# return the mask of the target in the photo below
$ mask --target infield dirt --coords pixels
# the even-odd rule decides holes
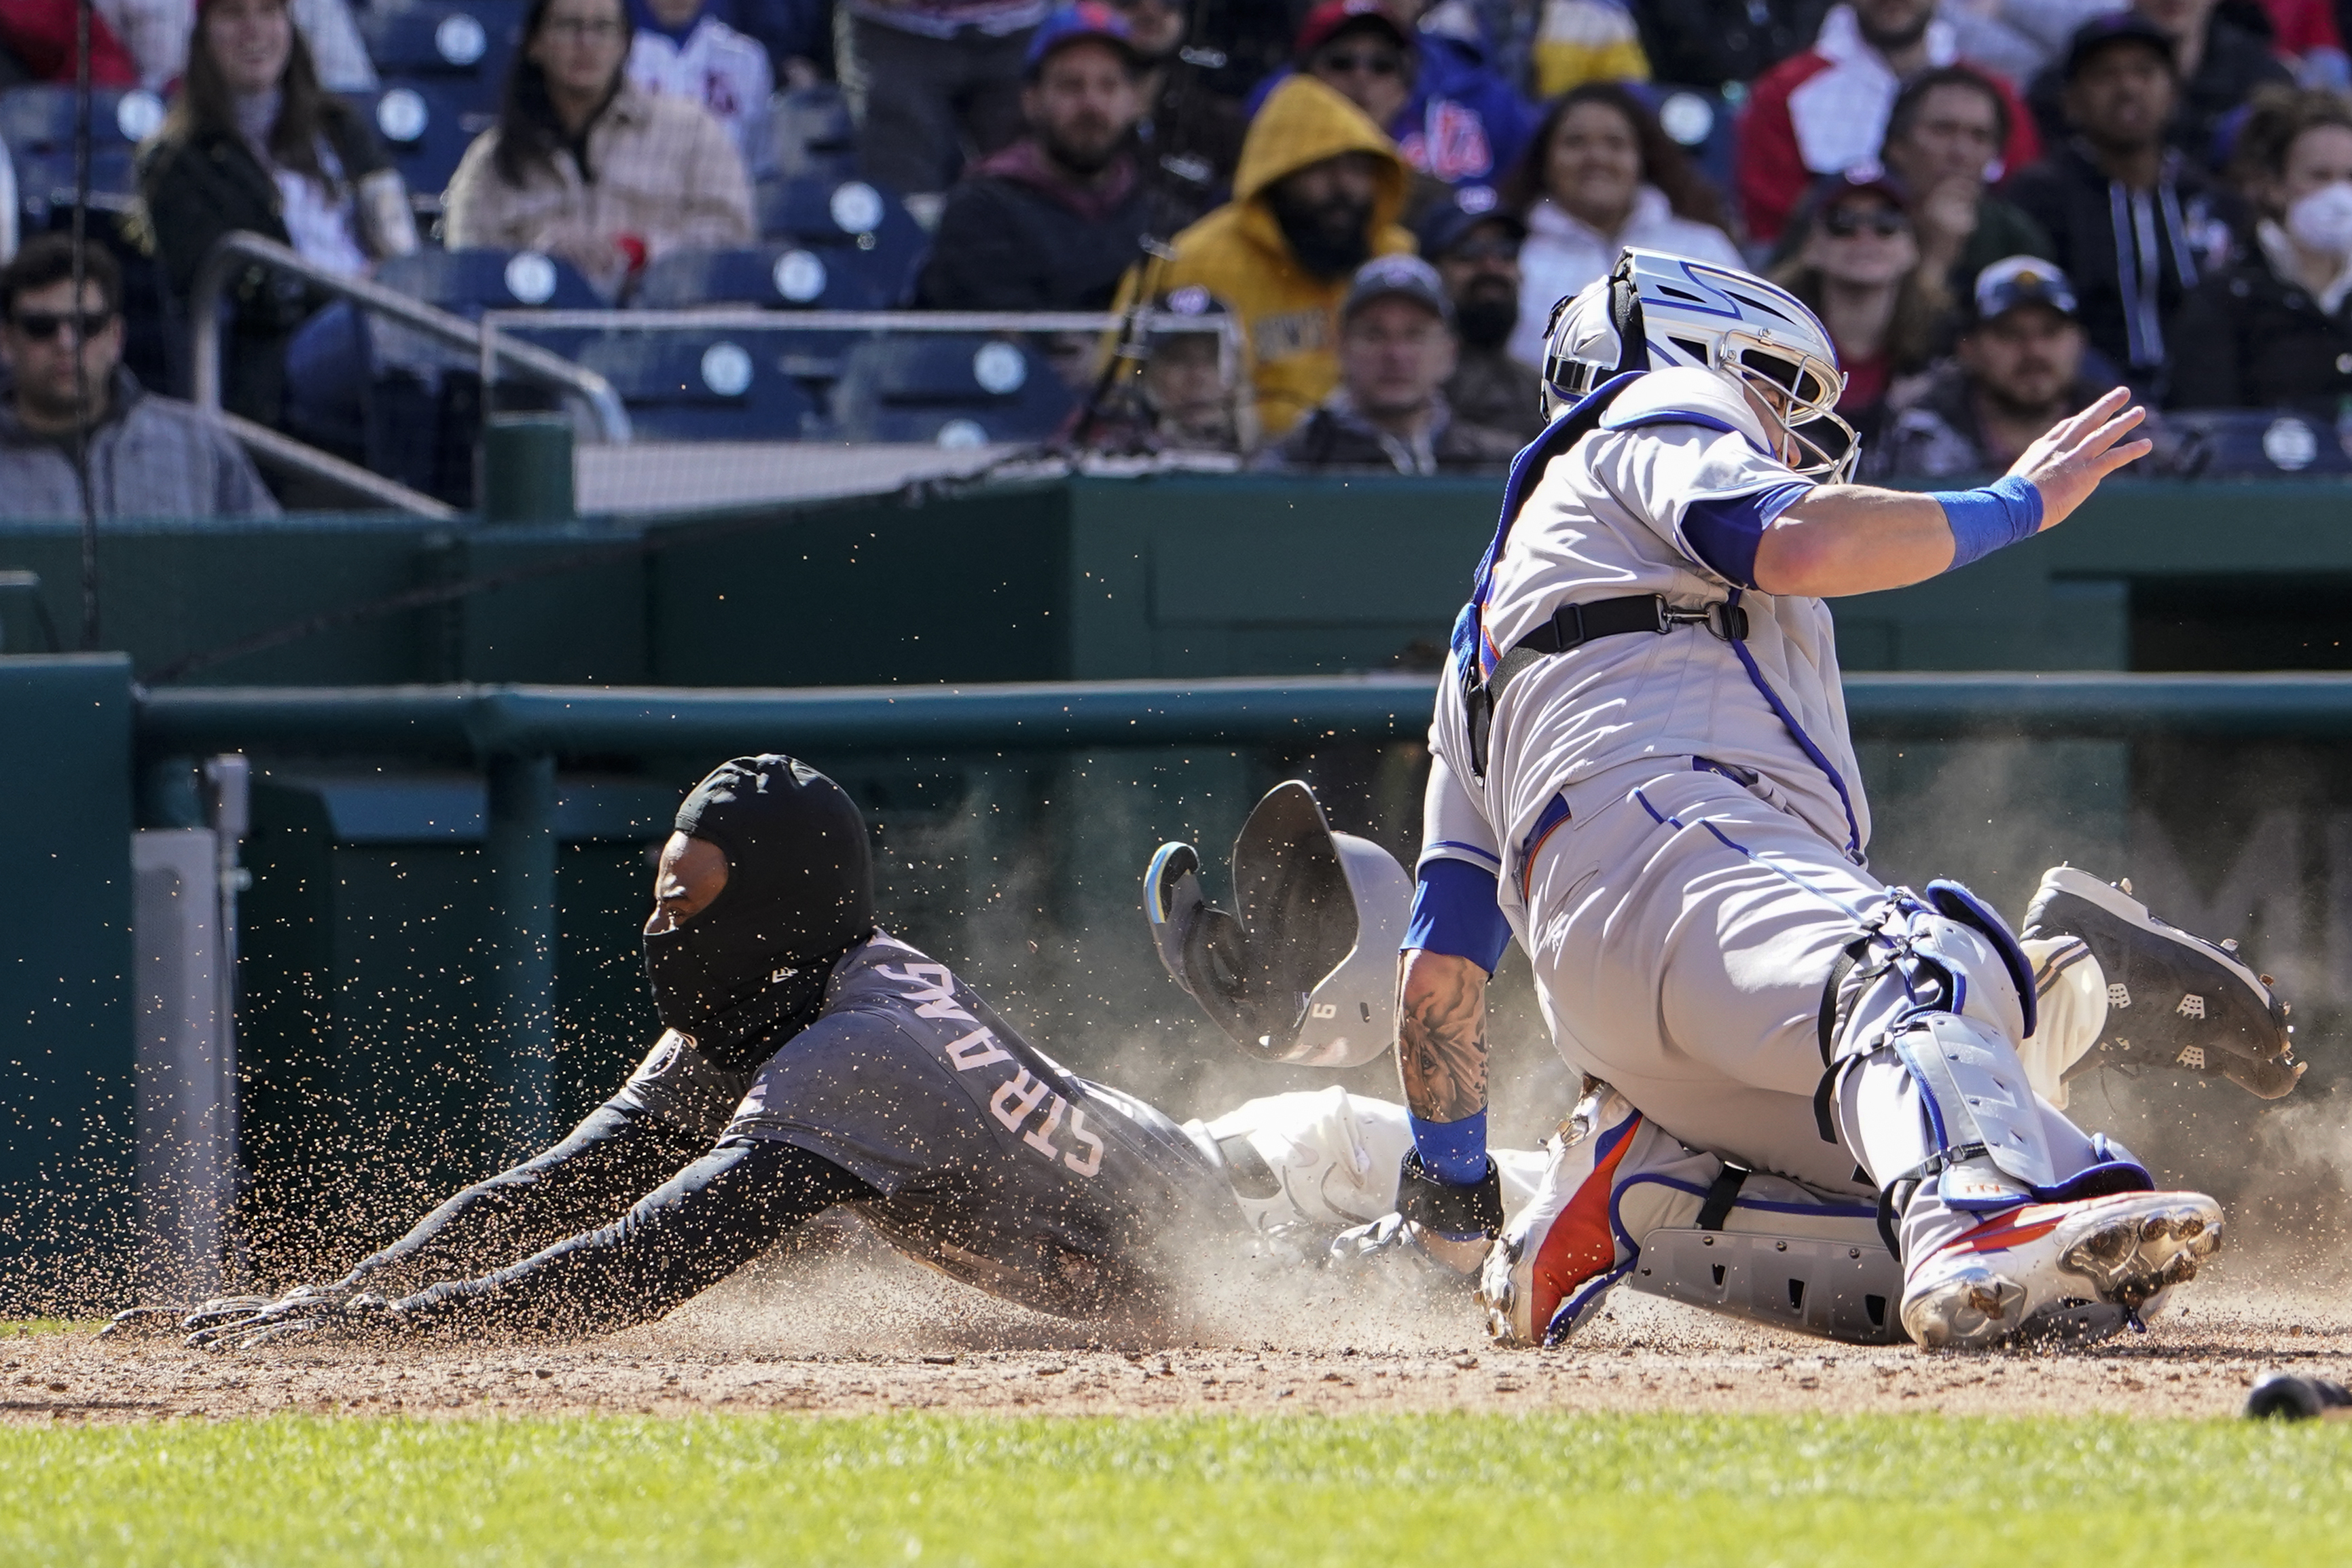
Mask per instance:
[[[416,1416],[784,1410],[845,1414],[901,1409],[1107,1415],[1215,1411],[1351,1413],[1449,1409],[1830,1412],[1929,1410],[1972,1414],[2232,1415],[2263,1372],[2288,1368],[2342,1380],[2352,1375],[2352,1313],[2340,1292],[2283,1291],[2257,1263],[2218,1265],[2149,1330],[2083,1350],[1959,1356],[1841,1345],[1742,1324],[1619,1291],[1606,1315],[1566,1349],[1499,1351],[1488,1344],[1466,1289],[1385,1275],[1368,1280],[1304,1269],[1260,1278],[1182,1331],[1105,1345],[1085,1328],[1011,1308],[904,1262],[856,1231],[839,1230],[827,1244],[773,1257],[656,1324],[604,1338],[560,1343],[282,1347],[231,1355],[188,1350],[175,1341],[102,1341],[88,1329],[0,1338],[0,1418],[16,1423],[240,1417],[288,1411]]]

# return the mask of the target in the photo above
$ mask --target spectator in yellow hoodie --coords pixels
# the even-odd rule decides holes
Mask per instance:
[[[1408,176],[1391,141],[1361,110],[1324,83],[1304,75],[1288,78],[1270,94],[1247,130],[1230,201],[1175,235],[1172,259],[1148,259],[1129,271],[1121,287],[1121,308],[1142,285],[1155,297],[1196,285],[1229,305],[1239,318],[1263,429],[1269,438],[1281,436],[1338,383],[1338,314],[1357,268],[1373,256],[1413,250],[1412,238],[1398,223]]]

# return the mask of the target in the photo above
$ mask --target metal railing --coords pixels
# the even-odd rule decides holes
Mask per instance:
[[[238,230],[218,240],[198,270],[190,296],[194,402],[257,455],[400,509],[446,519],[458,515],[443,502],[222,409],[221,304],[231,275],[242,265],[257,263],[299,277],[322,291],[343,298],[448,346],[473,351],[501,366],[581,397],[604,441],[623,444],[632,439],[628,414],[606,379],[545,350],[517,340],[499,340],[474,322],[362,277],[337,275],[306,260],[291,248],[256,234]]]
[[[469,685],[314,688],[230,687],[141,691],[134,721],[141,749],[150,755],[194,755],[240,749],[492,757],[677,753],[785,745],[805,751],[1037,751],[1107,746],[1274,745],[1420,737],[1428,727],[1436,678],[1421,674],[1361,675],[770,689]],[[1843,680],[1851,731],[1858,739],[1954,738],[1980,735],[2126,739],[2159,734],[2352,740],[2352,674],[2163,674],[2097,673],[1850,674]]]
[[[145,762],[252,748],[267,753],[469,756],[487,776],[485,852],[495,964],[518,1023],[503,1057],[502,1083],[535,1130],[551,1133],[556,986],[557,757],[625,754],[723,756],[780,748],[825,760],[837,753],[1003,753],[1179,745],[1260,745],[1310,749],[1328,742],[1404,739],[1425,734],[1436,682],[1431,675],[1358,676],[765,690],[474,685],[371,688],[226,688],[137,692],[133,727]],[[2173,675],[2112,674],[1864,674],[1845,678],[1846,706],[1857,737],[1916,738],[1996,735],[2134,738],[2164,733],[2352,740],[2352,674]]]

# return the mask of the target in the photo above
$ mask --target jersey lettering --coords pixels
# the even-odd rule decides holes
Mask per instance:
[[[1059,1127],[1068,1105],[1057,1093],[1051,1097],[1046,1121],[1043,1126],[1033,1130],[1024,1135],[1024,1142],[1043,1153],[1049,1161],[1055,1158],[1060,1152],[1050,1141],[1053,1134]]]
[[[982,1027],[946,1046],[946,1053],[958,1072],[968,1071],[994,1062],[1012,1060],[1011,1054],[999,1044],[992,1030]]]
[[[1081,1176],[1092,1177],[1101,1169],[1105,1142],[1097,1135],[1086,1130],[1084,1111],[1074,1105],[1070,1110],[1069,1132],[1072,1138],[1087,1148],[1087,1158],[1082,1162],[1076,1154],[1064,1155],[1063,1162],[1066,1167]]]
[[[1020,1068],[1015,1078],[1001,1083],[990,1101],[990,1110],[1009,1131],[1019,1131],[1021,1125],[1049,1092],[1048,1086],[1037,1079],[1025,1068]]]

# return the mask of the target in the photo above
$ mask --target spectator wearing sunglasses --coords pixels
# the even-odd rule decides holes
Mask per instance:
[[[1925,371],[1943,338],[1950,309],[1943,280],[1923,267],[1906,189],[1873,163],[1820,182],[1801,205],[1784,237],[1784,260],[1769,274],[1816,312],[1831,335],[1848,382],[1836,411],[1865,439],[1873,434],[1884,402],[1897,378]]]
[[[1608,274],[1626,246],[1658,250],[1745,269],[1746,262],[1722,226],[1719,198],[1641,102],[1618,83],[1587,83],[1561,96],[1549,110],[1513,181],[1512,195],[1524,213],[1529,235],[1519,259],[1524,279],[1510,351],[1529,366],[1540,366],[1553,305]]]
[[[1433,31],[1412,25],[1422,9],[1416,0],[1323,0],[1309,11],[1298,32],[1295,53],[1297,68],[1335,89],[1389,132],[1408,167],[1419,177],[1407,211],[1417,215],[1441,196],[1434,187],[1493,183],[1517,164],[1527,144],[1534,118],[1524,99],[1487,63],[1475,20]]]
[[[100,517],[186,519],[273,515],[279,509],[242,450],[211,420],[185,402],[147,392],[121,362],[121,268],[103,246],[87,246],[80,299],[75,300],[72,242],[62,233],[36,236],[0,274],[0,355],[11,375],[10,396],[0,407],[0,515],[15,517],[75,517],[83,510],[75,449],[85,439],[93,507]]]
[[[1527,225],[1486,187],[1463,187],[1423,217],[1416,231],[1422,256],[1435,267],[1454,308],[1459,363],[1443,390],[1454,416],[1466,423],[1507,433],[1521,442],[1531,440],[1544,429],[1539,377],[1535,368],[1512,357],[1507,348],[1520,315],[1523,281],[1519,259]]]

